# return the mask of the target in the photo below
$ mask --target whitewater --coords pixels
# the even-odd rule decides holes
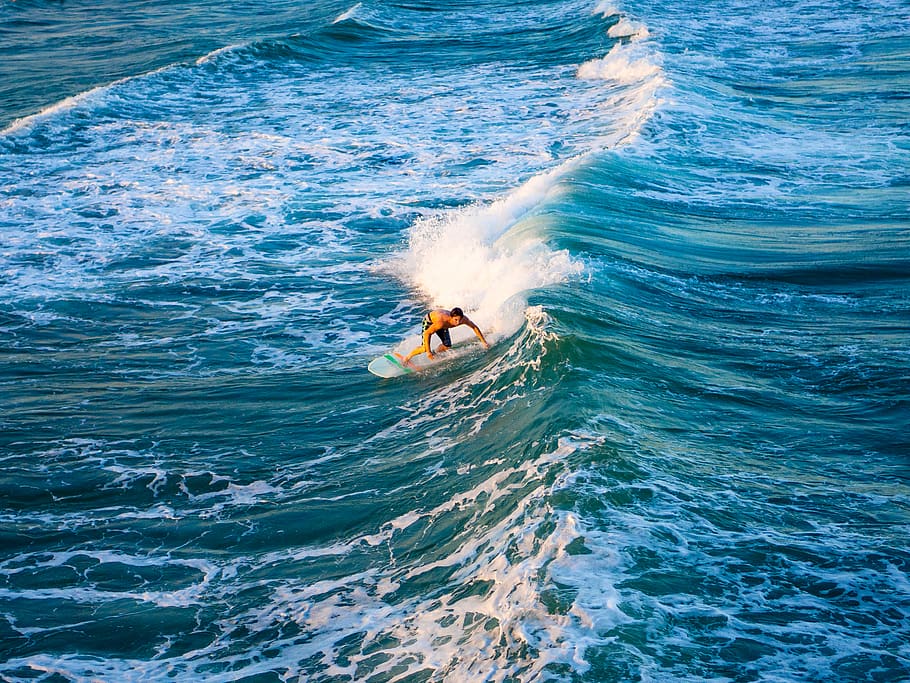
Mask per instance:
[[[247,4],[17,1],[0,3],[0,677],[10,681],[902,681],[910,679],[910,228],[910,8],[896,0],[778,5],[725,1],[697,9],[676,1],[478,0],[452,5],[433,0]],[[428,308],[462,306],[490,340],[427,372],[387,381],[368,374],[366,364],[417,331]]]

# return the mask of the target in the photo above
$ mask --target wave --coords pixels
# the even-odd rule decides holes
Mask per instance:
[[[528,230],[515,229],[520,220],[528,221],[530,213],[544,202],[564,174],[580,162],[573,160],[558,168],[535,177],[506,197],[485,206],[472,207],[416,222],[410,231],[408,250],[395,262],[397,271],[424,296],[429,305],[449,308],[458,305],[471,313],[483,327],[493,330],[495,336],[509,336],[523,321],[523,305],[516,298],[536,289],[559,282],[581,273],[583,267],[565,251],[555,251],[546,245],[544,234],[531,235]]]
[[[332,23],[335,24],[348,20],[353,19],[358,10],[362,9],[362,3],[358,2],[349,9],[344,12],[334,19]]]
[[[397,271],[419,291],[429,306],[450,307],[460,305],[500,334],[507,336],[516,330],[522,319],[514,314],[528,293],[583,275],[584,265],[565,250],[552,249],[547,243],[548,231],[546,215],[534,215],[559,189],[559,184],[579,168],[592,163],[597,154],[631,143],[661,104],[660,93],[669,85],[646,44],[633,45],[617,43],[605,57],[584,62],[577,70],[577,79],[598,82],[623,89],[600,106],[606,113],[604,123],[609,122],[609,131],[591,136],[588,149],[553,168],[536,175],[515,190],[488,204],[465,208],[416,222],[409,232],[409,248],[396,264]],[[638,32],[642,39],[647,32]]]
[[[270,376],[282,385],[307,367],[307,396],[339,394],[336,371],[350,373],[372,349],[399,332],[376,331],[376,311],[389,309],[380,324],[400,326],[412,295],[431,305],[464,306],[503,352],[467,358],[457,366],[467,380],[449,386],[444,375],[420,378],[439,391],[411,393],[403,414],[394,402],[368,413],[378,424],[353,448],[343,448],[344,469],[331,452],[302,465],[303,475],[246,476],[251,456],[235,453],[237,477],[218,476],[219,468],[179,464],[181,456],[163,458],[171,467],[134,463],[85,476],[109,479],[131,503],[111,512],[123,527],[153,519],[210,539],[248,524],[270,528],[279,503],[296,512],[379,498],[370,492],[389,467],[424,473],[400,486],[428,503],[376,510],[378,524],[325,538],[304,527],[290,552],[278,533],[261,532],[266,547],[205,566],[196,560],[138,559],[98,546],[91,556],[101,574],[115,564],[155,567],[172,578],[157,590],[118,590],[80,580],[80,591],[30,592],[40,604],[89,604],[98,609],[156,606],[188,634],[184,621],[219,611],[209,635],[191,648],[162,641],[155,659],[109,656],[99,661],[76,655],[10,657],[3,671],[42,670],[68,676],[230,679],[275,669],[244,634],[289,630],[271,642],[282,658],[330,675],[420,675],[429,668],[451,678],[532,678],[561,665],[584,671],[588,646],[603,642],[600,631],[622,620],[610,575],[592,581],[592,566],[615,562],[611,549],[570,512],[553,513],[550,501],[571,483],[572,461],[601,442],[578,432],[554,435],[547,420],[524,404],[553,393],[564,361],[547,312],[528,297],[586,275],[586,263],[551,241],[559,229],[548,209],[600,154],[629,144],[659,105],[661,70],[643,68],[648,42],[624,40],[601,59],[610,23],[585,16],[548,20],[565,31],[529,58],[544,31],[530,16],[511,33],[509,49],[490,49],[505,19],[477,33],[446,25],[407,34],[412,17],[387,26],[361,6],[309,35],[223,47],[194,61],[90,91],[11,130],[16,153],[35,172],[20,179],[5,208],[21,218],[45,200],[47,213],[28,223],[4,265],[17,274],[2,289],[25,320],[33,300],[48,302],[46,338],[83,326],[106,354],[143,358],[95,371],[91,388],[109,383],[159,387],[174,403],[153,408],[143,402],[120,413],[122,420],[168,421],[168,412],[196,402],[216,412],[219,392],[231,394],[252,377]],[[439,455],[454,441],[496,455],[455,461],[457,487],[440,472]],[[306,399],[300,441],[313,442],[312,424],[345,412],[338,403]],[[41,522],[85,529],[97,521],[77,510],[66,519],[53,512]],[[287,415],[258,417],[257,431],[284,433]],[[337,493],[308,482],[334,482],[342,469],[359,484]],[[290,563],[313,580],[258,579],[274,570],[285,576]],[[526,422],[513,449],[503,449],[499,436]],[[76,546],[46,562],[51,570],[80,553]],[[23,269],[16,260],[43,250],[47,260]],[[341,560],[353,569],[331,579],[323,570]],[[262,597],[218,610],[248,590]],[[368,279],[378,271],[396,275],[392,286]],[[57,150],[78,148],[80,166]],[[203,557],[210,540],[191,543]],[[432,50],[454,57],[440,65]]]
[[[165,680],[306,679],[589,680],[755,678],[770,670],[825,680],[903,673],[907,659],[896,640],[908,624],[893,598],[906,584],[906,414],[908,377],[904,150],[874,121],[858,136],[836,107],[818,126],[712,80],[714,40],[690,45],[686,29],[740,20],[747,29],[727,41],[768,59],[745,14],[687,17],[684,9],[647,26],[609,4],[546,2],[499,7],[477,0],[462,8],[416,0],[403,7],[366,3],[338,8],[312,32],[235,44],[151,77],[135,77],[16,129],[4,165],[17,170],[0,194],[8,229],[0,258],[0,331],[10,348],[2,422],[9,547],[0,564],[7,618],[2,676]],[[418,308],[461,304],[487,330],[495,347],[401,381],[378,382],[363,369],[370,356],[394,344]],[[560,29],[549,44],[528,48],[549,26]],[[722,80],[737,81],[735,49]]]
[[[191,64],[177,65],[94,89],[20,122],[5,132],[18,149],[48,150],[50,144],[95,149],[103,166],[110,146],[139,146],[153,163],[149,168],[119,165],[112,173],[134,172],[118,185],[124,190],[155,184],[149,173],[170,167],[168,147],[176,142],[186,155],[187,184],[166,188],[167,202],[182,201],[182,216],[202,201],[219,201],[222,218],[236,211],[212,195],[213,166],[235,164],[258,175],[273,174],[272,187],[260,189],[271,198],[264,208],[276,212],[297,176],[279,174],[290,162],[329,169],[349,168],[348,178],[360,178],[363,168],[378,164],[398,189],[388,200],[373,190],[353,200],[387,205],[397,203],[409,211],[403,193],[417,193],[420,177],[433,177],[443,161],[463,176],[452,199],[436,196],[435,201],[468,206],[449,211],[428,211],[412,223],[407,253],[392,257],[396,272],[431,305],[463,305],[509,335],[519,323],[514,297],[581,275],[583,268],[567,251],[549,248],[547,220],[534,214],[558,188],[560,180],[591,161],[591,154],[629,144],[660,104],[659,91],[667,85],[648,40],[616,42],[606,56],[570,66],[575,75],[555,63],[530,76],[523,70],[498,74],[486,66],[466,79],[471,99],[454,110],[467,90],[439,89],[436,72],[388,78],[391,85],[374,93],[375,101],[391,104],[404,93],[411,101],[399,109],[407,117],[401,128],[412,141],[390,135],[371,142],[372,134],[309,141],[310,131],[327,123],[307,116],[306,109],[327,109],[331,126],[378,128],[388,123],[371,111],[332,109],[333,83],[345,84],[343,91],[367,93],[375,64],[355,66],[323,58],[315,72],[308,66],[343,25],[366,41],[362,28],[383,11],[355,5],[329,26],[298,38],[233,45],[212,51]],[[295,118],[290,127],[244,133],[242,109],[233,104],[263,83],[272,83],[274,116]],[[224,132],[193,117],[195,102],[204,100],[221,108],[224,126],[241,130]],[[163,192],[146,193],[146,206],[160,205],[155,231],[173,223],[183,240],[186,229],[168,215]],[[475,139],[467,138],[450,122],[455,114],[475,122],[486,119],[488,131],[477,127]],[[560,14],[561,41],[587,25],[589,16],[575,17],[576,26]],[[136,213],[128,193],[107,203],[106,212]],[[489,178],[497,192],[477,193],[468,187],[477,178]],[[94,183],[75,178],[80,193],[72,202],[78,209]],[[530,178],[514,191],[508,188],[510,171]],[[419,25],[404,44],[424,34],[427,40],[440,39]],[[441,133],[453,139],[443,150],[430,146]],[[503,54],[479,50],[498,70]],[[397,29],[369,27],[394,41]],[[126,236],[114,250],[138,244],[133,236]],[[77,110],[80,134],[66,128]],[[529,37],[543,29],[525,17]],[[54,120],[57,133],[45,135],[41,128]],[[94,242],[94,225],[86,224],[86,239]],[[594,22],[603,42],[608,25]],[[234,198],[250,198],[243,188],[232,190]],[[211,234],[212,246],[224,242],[223,234]],[[300,90],[310,91],[301,112]],[[440,34],[451,37],[460,33],[453,28]],[[36,136],[32,143],[21,134],[30,131]],[[163,265],[156,270],[163,275],[172,272]],[[476,193],[467,203],[461,192]],[[475,37],[483,44],[490,32]],[[347,50],[364,58],[358,47]],[[232,182],[227,172],[220,183]],[[239,234],[235,246],[247,241]]]
[[[126,77],[101,86],[95,87],[73,96],[64,99],[45,108],[34,114],[16,119],[5,128],[0,131],[0,137],[9,137],[29,130],[40,123],[57,118],[62,114],[70,112],[85,105],[91,106],[103,98],[114,89],[133,80],[138,77]],[[159,72],[170,67],[166,67],[151,73]]]

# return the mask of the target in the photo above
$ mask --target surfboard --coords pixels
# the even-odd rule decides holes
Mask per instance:
[[[412,358],[409,363],[405,364],[404,359],[407,353],[421,344],[421,336],[417,334],[410,336],[388,352],[371,360],[367,367],[372,374],[385,378],[391,378],[419,372],[437,364],[456,358],[464,352],[464,347],[476,338],[471,329],[464,326],[450,329],[450,334],[453,342],[452,347],[449,351],[434,354],[434,360],[429,359],[426,354],[420,354]],[[438,339],[434,334],[433,341],[434,347],[439,343]]]
[[[419,369],[416,367],[408,367],[414,365],[414,358],[407,364],[404,363],[404,356],[393,352],[389,352],[372,360],[368,365],[369,372],[380,377],[386,378],[390,378],[412,373]]]

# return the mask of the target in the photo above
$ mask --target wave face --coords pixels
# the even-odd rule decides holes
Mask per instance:
[[[899,0],[782,6],[726,1],[703,7],[657,0],[618,5],[567,0],[272,3],[270,9],[144,2],[54,6],[30,0],[0,7],[7,30],[0,91],[7,94],[0,148],[0,679],[58,681],[901,681],[910,673],[910,406],[909,11]],[[428,306],[463,307],[492,341],[418,376],[382,381],[366,372],[367,362],[415,332]],[[99,34],[118,50],[99,51]]]

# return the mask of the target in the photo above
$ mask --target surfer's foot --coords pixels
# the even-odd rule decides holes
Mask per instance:
[[[441,353],[450,350],[451,347],[446,346],[442,344],[436,349],[437,353]]]

